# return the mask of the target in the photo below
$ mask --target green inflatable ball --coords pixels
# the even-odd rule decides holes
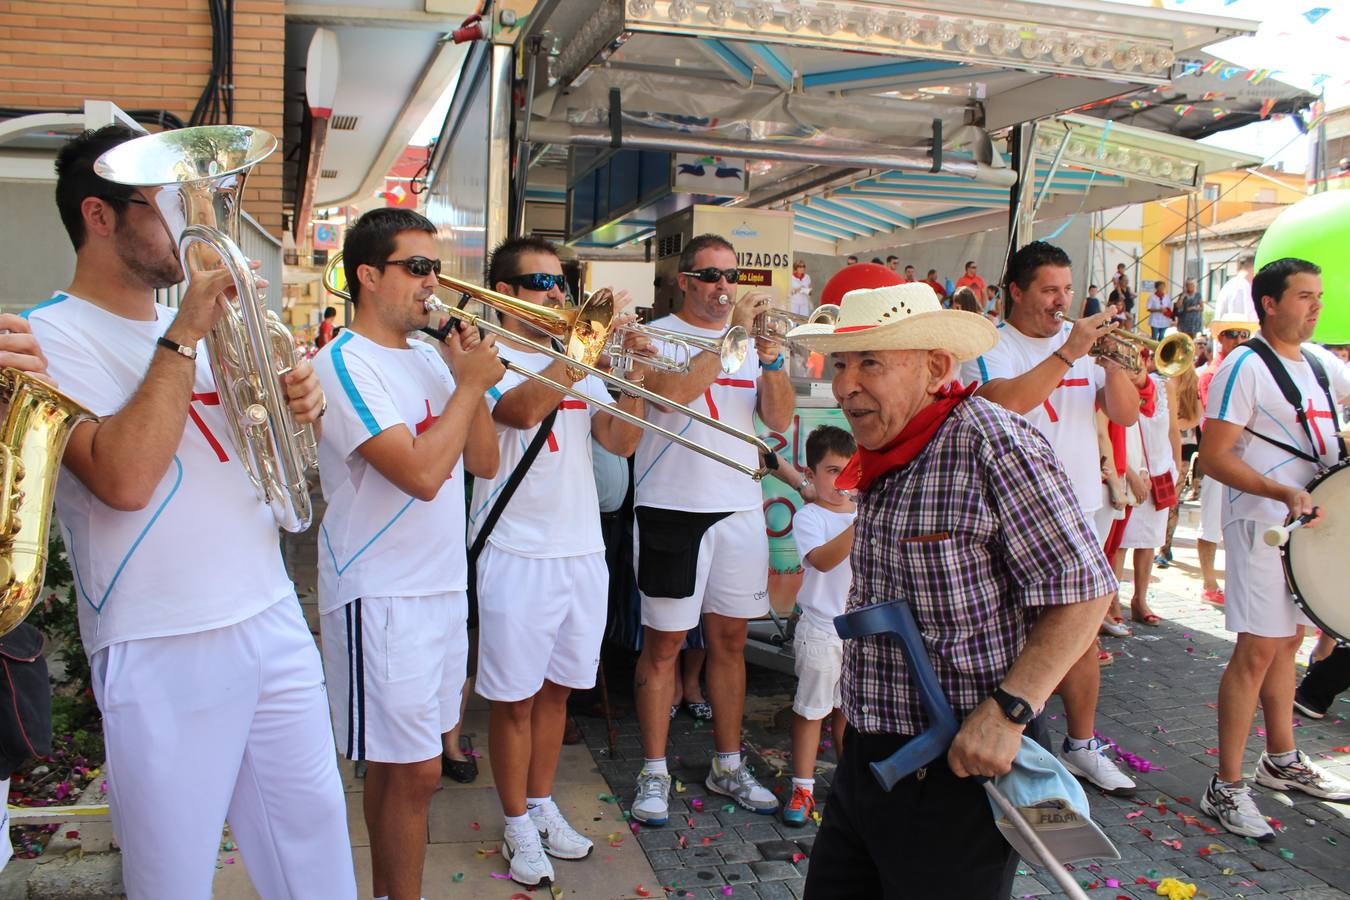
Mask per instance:
[[[1350,344],[1350,251],[1350,190],[1334,190],[1307,197],[1291,206],[1278,216],[1265,233],[1258,247],[1256,258],[1257,270],[1269,262],[1287,257],[1306,259],[1321,267],[1324,295],[1323,306],[1313,340],[1325,344]]]

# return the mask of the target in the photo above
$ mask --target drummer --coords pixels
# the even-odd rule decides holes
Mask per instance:
[[[1219,768],[1205,792],[1200,806],[1232,833],[1266,841],[1276,837],[1243,781],[1243,752],[1259,700],[1266,730],[1266,749],[1256,764],[1256,783],[1278,791],[1298,790],[1322,799],[1350,800],[1350,783],[1323,771],[1295,746],[1292,724],[1296,653],[1309,620],[1297,609],[1286,584],[1279,552],[1261,538],[1267,527],[1314,511],[1313,499],[1304,486],[1323,468],[1344,457],[1333,410],[1350,396],[1350,367],[1310,341],[1322,306],[1320,267],[1304,260],[1288,258],[1269,263],[1253,278],[1252,291],[1260,324],[1258,335],[1226,356],[1209,390],[1200,462],[1206,474],[1223,484],[1223,537],[1227,555],[1226,627],[1237,634],[1234,650],[1220,682],[1218,701]]]

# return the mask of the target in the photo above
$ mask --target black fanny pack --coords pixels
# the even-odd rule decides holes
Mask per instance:
[[[716,523],[734,513],[730,512],[692,512],[640,506],[635,508],[639,546],[638,569],[638,586],[642,593],[650,597],[667,598],[682,598],[691,596],[695,591],[699,548],[703,535]]]
[[[0,759],[0,779],[6,779],[29,758],[45,756],[51,752],[51,692],[46,661],[43,655],[45,636],[38,628],[23,622],[8,634],[0,638]]]

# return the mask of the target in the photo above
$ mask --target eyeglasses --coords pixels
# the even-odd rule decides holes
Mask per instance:
[[[714,284],[723,278],[730,284],[738,283],[740,273],[738,268],[720,269],[713,267],[706,267],[698,270],[681,272],[681,274],[691,277],[708,284]]]
[[[1245,340],[1250,337],[1250,332],[1245,330],[1233,330],[1229,329],[1220,333],[1221,337],[1230,339]]]
[[[519,288],[546,293],[556,287],[565,294],[569,293],[564,275],[547,273],[525,273],[505,279],[509,283]]]
[[[432,259],[422,256],[413,256],[405,259],[396,260],[392,259],[386,260],[380,264],[381,268],[387,265],[395,265],[405,268],[410,275],[419,278],[424,278],[434,272],[439,275],[442,269],[442,262],[438,259]]]
[[[121,198],[102,196],[98,197],[107,203],[116,204],[120,203],[125,204],[140,205],[150,207],[151,203],[135,195],[131,195]]]

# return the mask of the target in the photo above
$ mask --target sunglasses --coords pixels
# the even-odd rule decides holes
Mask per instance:
[[[1226,330],[1221,332],[1220,336],[1225,338],[1232,339],[1246,340],[1250,337],[1250,333],[1245,330]]]
[[[740,273],[738,268],[721,269],[714,267],[706,267],[698,270],[682,272],[681,274],[691,277],[708,284],[714,284],[723,278],[730,284],[738,283]]]
[[[556,287],[564,293],[569,293],[565,277],[561,274],[539,273],[527,273],[504,279],[509,283],[519,288],[546,293]]]
[[[395,265],[405,268],[410,275],[419,278],[424,278],[434,272],[439,275],[442,269],[442,262],[438,259],[432,259],[422,256],[413,256],[405,259],[396,260],[392,259],[385,260],[380,266]]]
[[[140,205],[150,207],[151,203],[135,195],[130,195],[124,198],[118,198],[103,196],[98,197],[110,204],[124,203],[125,204]]]

